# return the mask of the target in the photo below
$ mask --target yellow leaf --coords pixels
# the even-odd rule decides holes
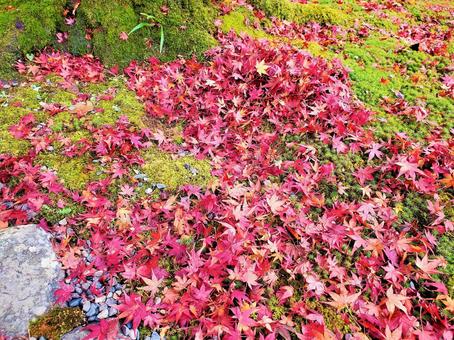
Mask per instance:
[[[257,61],[255,66],[257,71],[260,75],[265,75],[267,74],[267,70],[269,67],[269,66],[265,64],[264,60],[258,62]]]

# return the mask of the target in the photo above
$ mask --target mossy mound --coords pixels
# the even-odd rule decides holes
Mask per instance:
[[[268,34],[264,31],[260,29],[254,29],[251,25],[247,25],[246,21],[250,22],[254,22],[253,12],[244,7],[239,7],[239,8],[221,17],[222,21],[222,25],[221,28],[223,32],[227,33],[232,30],[237,33],[240,34],[244,33],[254,38],[258,38],[274,39],[274,37]]]
[[[54,41],[57,30],[63,19],[63,10],[67,0],[43,0],[39,1],[31,0],[0,0],[0,32],[2,32],[0,39],[0,79],[9,79],[18,76],[14,72],[13,65],[18,58],[26,54],[45,47]]]
[[[76,24],[68,29],[69,37],[67,48],[73,53],[82,53],[91,52],[100,58],[108,66],[118,65],[122,67],[127,66],[131,60],[142,60],[153,55],[164,61],[175,59],[179,55],[190,57],[194,54],[200,57],[204,51],[215,45],[215,41],[211,34],[214,28],[213,23],[216,12],[213,6],[208,1],[196,0],[147,1],[139,0],[124,0],[116,2],[101,0],[87,0],[82,2],[77,11]],[[140,22],[147,21],[140,13],[145,13],[154,17],[156,25],[152,27],[145,27],[131,34],[126,41],[119,38],[122,32],[129,32]],[[160,24],[164,28],[164,42],[162,54],[159,50],[160,38]],[[85,40],[85,34],[88,29],[92,36],[90,40]]]
[[[289,0],[256,0],[251,1],[256,7],[263,10],[268,16],[272,16],[300,24],[313,21],[322,24],[333,24],[340,25],[345,24],[351,21],[348,15],[342,12],[342,11],[327,4],[302,4],[293,2]]]
[[[122,67],[127,66],[132,59],[142,60],[153,55],[164,61],[172,60],[181,55],[187,57],[197,56],[201,57],[205,51],[216,44],[216,40],[211,36],[214,31],[213,23],[217,11],[210,1],[200,0],[161,0],[155,1],[133,0],[110,1],[104,0],[83,0],[76,10],[76,20],[73,26],[64,25],[63,11],[71,9],[70,2],[65,0],[21,1],[0,0],[0,31],[4,34],[0,38],[0,79],[11,79],[18,76],[14,71],[13,66],[16,60],[47,46],[51,46],[68,51],[76,55],[91,53],[98,57],[108,66],[118,65]],[[145,18],[139,13],[145,13],[154,16],[156,25],[139,30],[130,35],[127,40],[120,40],[120,33],[129,31]],[[61,43],[57,42],[56,36],[57,32],[68,32],[68,41]],[[162,54],[159,49],[160,37],[160,28],[157,23],[163,26],[165,39]]]
[[[147,127],[158,128],[177,144],[182,144],[183,121],[171,127],[163,125],[159,122],[152,122],[147,118],[143,105],[136,96],[135,92],[128,89],[124,77],[112,77],[101,83],[81,83],[73,91],[88,98],[92,107],[83,118],[73,112],[76,94],[61,88],[59,79],[51,76],[41,83],[24,84],[0,93],[0,153],[22,156],[31,150],[31,144],[25,139],[16,139],[10,131],[12,127],[20,122],[21,118],[29,114],[33,115],[35,124],[40,123],[49,127],[55,137],[59,136],[52,144],[52,148],[47,148],[35,155],[31,151],[34,166],[44,166],[55,172],[60,181],[67,189],[80,191],[85,189],[89,183],[106,178],[108,169],[94,159],[95,155],[90,152],[69,157],[64,155],[62,142],[59,138],[64,137],[72,143],[80,142],[93,143],[93,129],[102,129],[104,125],[115,126],[120,118],[124,115],[129,121],[131,128],[137,131]],[[153,146],[141,152],[145,162],[142,170],[148,178],[150,185],[165,185],[157,188],[161,189],[174,190],[185,184],[206,186],[211,178],[211,168],[208,161],[197,160],[191,156],[178,157]],[[72,204],[60,209],[54,206],[43,206],[42,213],[46,220],[53,223],[80,212],[80,207]],[[62,104],[64,110],[52,115],[43,109],[43,103]],[[113,181],[111,191],[117,193],[122,181]]]
[[[44,337],[48,340],[59,340],[62,336],[85,323],[85,317],[83,311],[77,308],[69,308],[55,307],[47,313],[30,323],[29,330],[30,336],[37,338]]]

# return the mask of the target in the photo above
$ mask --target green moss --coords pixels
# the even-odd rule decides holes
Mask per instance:
[[[102,59],[104,63],[110,66],[116,64],[122,67],[127,66],[132,59],[144,59],[150,56],[155,56],[165,61],[174,59],[179,55],[190,56],[194,53],[199,56],[207,49],[215,45],[215,41],[211,34],[214,30],[213,23],[216,12],[213,6],[203,0],[192,0],[188,1],[176,0],[165,1],[161,0],[156,1],[124,0],[116,2],[104,0],[88,0],[81,3],[77,13],[77,17],[80,23],[71,29],[71,33],[68,44],[72,50],[85,52],[89,50]],[[159,53],[160,27],[147,27],[132,33],[126,41],[119,40],[120,32],[128,32],[140,22],[145,19],[139,13],[146,13],[154,16],[157,22],[162,23],[165,37],[163,54]],[[84,32],[87,27],[93,30],[93,37],[87,49],[87,42],[83,40]],[[170,9],[166,15],[160,10],[164,4]],[[147,48],[145,43],[147,39],[152,45]]]
[[[256,29],[246,24],[246,19],[253,23],[254,19],[253,13],[249,10],[243,7],[241,7],[233,11],[232,11],[226,15],[222,16],[222,24],[221,28],[224,32],[228,32],[232,30],[239,34],[244,33],[254,38],[262,38],[273,39],[273,36],[269,35],[264,31],[260,29]]]
[[[47,45],[51,45],[54,39],[59,23],[63,21],[62,11],[67,0],[44,0],[40,1],[30,0],[0,0],[0,30],[3,34],[0,38],[0,78],[5,78],[9,79],[16,76],[11,67],[12,63],[22,55],[42,48]],[[7,6],[13,6],[8,10],[4,10]]]
[[[40,209],[40,214],[47,222],[51,224],[55,224],[65,218],[69,218],[81,213],[84,211],[84,207],[74,202],[68,204],[63,208],[58,208],[57,206],[53,206],[43,205],[41,211]]]
[[[143,104],[138,100],[135,93],[127,88],[123,79],[119,78],[114,78],[106,84],[93,84],[84,89],[87,93],[99,95],[110,89],[110,90],[115,89],[115,94],[113,100],[100,100],[96,106],[104,110],[103,112],[98,112],[90,114],[89,117],[91,121],[95,126],[99,126],[107,124],[114,125],[122,115],[126,116],[131,124],[139,128],[143,128],[145,126],[142,120],[145,115]]]
[[[84,188],[89,181],[94,179],[94,171],[87,171],[88,158],[87,156],[71,158],[54,153],[40,153],[35,160],[35,164],[44,165],[47,167],[56,171],[57,175],[68,189],[73,190],[80,190]]]
[[[43,337],[49,340],[59,340],[62,336],[75,328],[85,324],[85,317],[83,312],[77,308],[69,308],[55,307],[47,313],[40,317],[36,320],[31,322],[29,326],[29,335],[36,338]]]
[[[417,122],[414,117],[390,115],[384,112],[381,103],[384,98],[395,98],[395,92],[400,92],[411,105],[417,105],[419,101],[425,102],[430,113],[428,120],[435,122],[442,127],[445,135],[449,136],[450,129],[454,127],[454,103],[448,98],[439,96],[441,89],[438,79],[440,75],[437,70],[429,69],[423,81],[414,83],[411,78],[413,74],[418,75],[421,70],[427,70],[426,63],[444,65],[445,61],[442,57],[436,58],[419,51],[414,51],[406,47],[397,53],[398,41],[392,38],[382,39],[378,34],[372,34],[362,45],[347,43],[343,49],[342,62],[351,69],[350,76],[355,94],[362,101],[370,108],[378,113],[370,125],[378,138],[387,139],[394,136],[398,132],[404,132],[412,138],[421,140],[429,134],[432,128],[424,122]],[[340,52],[338,47],[332,47],[327,56],[331,58],[337,56]],[[393,69],[395,65],[405,66],[407,70],[404,74],[398,73]]]
[[[151,148],[145,152],[143,156],[145,161],[143,168],[144,173],[147,175],[150,183],[155,184],[164,184],[167,189],[173,190],[185,184],[189,184],[203,186],[207,185],[211,178],[211,168],[209,162],[205,160],[198,160],[191,156],[186,156],[173,159],[171,155],[161,151],[156,148]]]
[[[45,112],[37,110],[39,108],[40,92],[30,87],[18,87],[2,94],[0,101],[0,153],[8,153],[14,155],[23,155],[27,153],[30,145],[28,141],[16,139],[9,131],[12,126],[19,123],[21,118],[28,114],[32,113],[37,121],[41,122],[45,121],[48,116]]]
[[[18,57],[18,53],[17,48],[15,45],[15,39],[13,31],[3,31],[4,33],[0,38],[0,79],[12,79],[16,74],[14,68],[14,64]],[[2,26],[0,23],[0,30]]]
[[[270,309],[273,315],[273,319],[276,320],[280,320],[282,316],[284,316],[287,312],[287,308],[279,303],[279,301],[276,296],[271,296],[267,301],[268,306]]]
[[[61,87],[56,87],[59,85],[57,84],[52,84],[52,86],[50,86],[46,87],[45,91],[45,95],[43,97],[43,101],[50,103],[56,103],[61,104],[66,106],[70,106],[71,105],[73,100],[77,97],[74,93],[61,89]]]
[[[7,131],[0,131],[0,154],[5,154],[7,153],[16,156],[20,156],[25,155],[28,151],[30,147],[30,143],[28,141],[16,139]]]
[[[295,22],[300,24],[313,21],[323,24],[334,24],[338,25],[347,24],[351,20],[347,14],[336,8],[329,5],[319,4],[301,4],[293,2],[289,0],[255,0],[251,2],[257,7],[265,11],[268,16],[273,16],[282,19]]]
[[[142,60],[150,56],[156,56],[165,61],[175,59],[178,55],[191,56],[195,54],[200,57],[204,51],[217,43],[211,35],[214,31],[213,21],[216,15],[216,9],[210,2],[202,0],[159,0],[155,1],[135,0],[122,0],[114,2],[105,0],[88,0],[81,2],[76,13],[76,25],[68,26],[63,24],[63,12],[68,0],[43,0],[38,2],[33,0],[0,0],[0,30],[3,34],[0,38],[0,78],[13,78],[17,76],[12,67],[13,63],[20,57],[49,45],[64,49],[76,54],[92,53],[101,58],[107,66],[117,65],[124,67],[133,59]],[[140,15],[141,11],[153,15],[163,25],[165,34],[164,50],[162,55],[159,51],[160,31],[158,27],[145,28],[134,33],[125,42],[119,39],[120,32],[128,32],[143,19]],[[61,44],[56,42],[55,35],[57,31],[65,31],[69,33],[68,42]],[[165,15],[160,8],[164,5],[169,6],[169,12]],[[88,41],[85,36],[88,30],[92,35]],[[152,46],[147,48],[146,40],[150,41]],[[2,10],[8,6],[12,6],[10,10]]]
[[[64,112],[60,112],[57,114],[52,118],[53,122],[51,129],[56,132],[61,131],[67,126],[72,124],[73,119],[73,115],[67,111],[62,111]]]
[[[306,306],[311,309],[314,310],[323,315],[324,323],[327,328],[332,331],[336,331],[337,330],[343,334],[351,333],[351,329],[349,323],[345,321],[341,314],[334,308],[328,305],[324,305],[318,301],[307,301]],[[352,315],[349,315],[349,319],[353,317]]]
[[[76,131],[69,134],[69,136],[70,140],[74,143],[84,139],[90,140],[92,135],[91,134],[89,131],[85,130],[79,130],[81,131]]]
[[[321,143],[314,143],[313,145],[317,150],[317,155],[321,164],[331,163],[334,164],[334,174],[338,180],[347,188],[345,198],[352,200],[359,200],[362,196],[362,191],[357,178],[352,175],[357,170],[366,166],[366,162],[362,159],[360,154],[351,153],[343,154],[339,154],[329,146]],[[324,194],[327,204],[329,205],[342,198],[338,193],[335,186],[326,182],[322,182],[319,187],[319,191]]]
[[[447,279],[445,283],[449,291],[451,297],[454,297],[454,251],[453,253],[454,245],[454,234],[452,233],[445,234],[439,239],[436,251],[436,254],[442,256],[446,259],[447,263],[446,268],[442,271],[447,274]]]
[[[431,223],[430,216],[427,205],[428,201],[426,196],[422,194],[415,192],[409,192],[408,194],[402,202],[396,205],[400,222],[416,223],[420,226],[425,226]]]

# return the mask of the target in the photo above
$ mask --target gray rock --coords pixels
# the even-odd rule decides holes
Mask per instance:
[[[86,336],[90,333],[89,332],[84,330],[83,331],[83,327],[79,327],[68,333],[61,338],[61,340],[81,340]],[[115,339],[116,340],[123,340],[128,339],[120,334],[120,331],[119,333]]]
[[[90,333],[89,332],[84,330],[83,329],[82,327],[78,327],[69,333],[65,334],[61,339],[62,340],[81,340],[86,336]]]
[[[6,229],[0,232],[0,333],[13,337],[27,334],[29,321],[34,317],[44,314],[54,302],[54,293],[58,286],[58,282],[63,278],[64,274],[58,262],[50,241],[50,235],[35,225],[25,225]]]

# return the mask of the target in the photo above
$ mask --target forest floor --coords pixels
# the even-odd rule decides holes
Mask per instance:
[[[121,72],[92,57],[45,50],[16,65],[21,81],[4,82],[0,91],[0,230],[19,224],[36,223],[49,232],[67,277],[57,292],[57,303],[83,309],[85,316],[71,326],[87,325],[91,338],[112,339],[118,331],[143,339],[155,332],[170,338],[192,337],[318,339],[361,339],[453,339],[452,322],[454,315],[453,135],[454,130],[453,23],[454,6],[447,1],[322,1],[318,4],[291,4],[291,11],[266,5],[278,1],[256,1],[256,8],[238,1],[220,5],[222,15],[215,20],[217,46],[205,53],[204,60],[182,58],[164,63],[154,58],[132,63]],[[50,327],[48,314],[30,327],[32,336],[58,339],[63,333]],[[113,297],[114,312],[108,315],[86,312]],[[292,6],[308,6],[310,19],[303,19]]]

